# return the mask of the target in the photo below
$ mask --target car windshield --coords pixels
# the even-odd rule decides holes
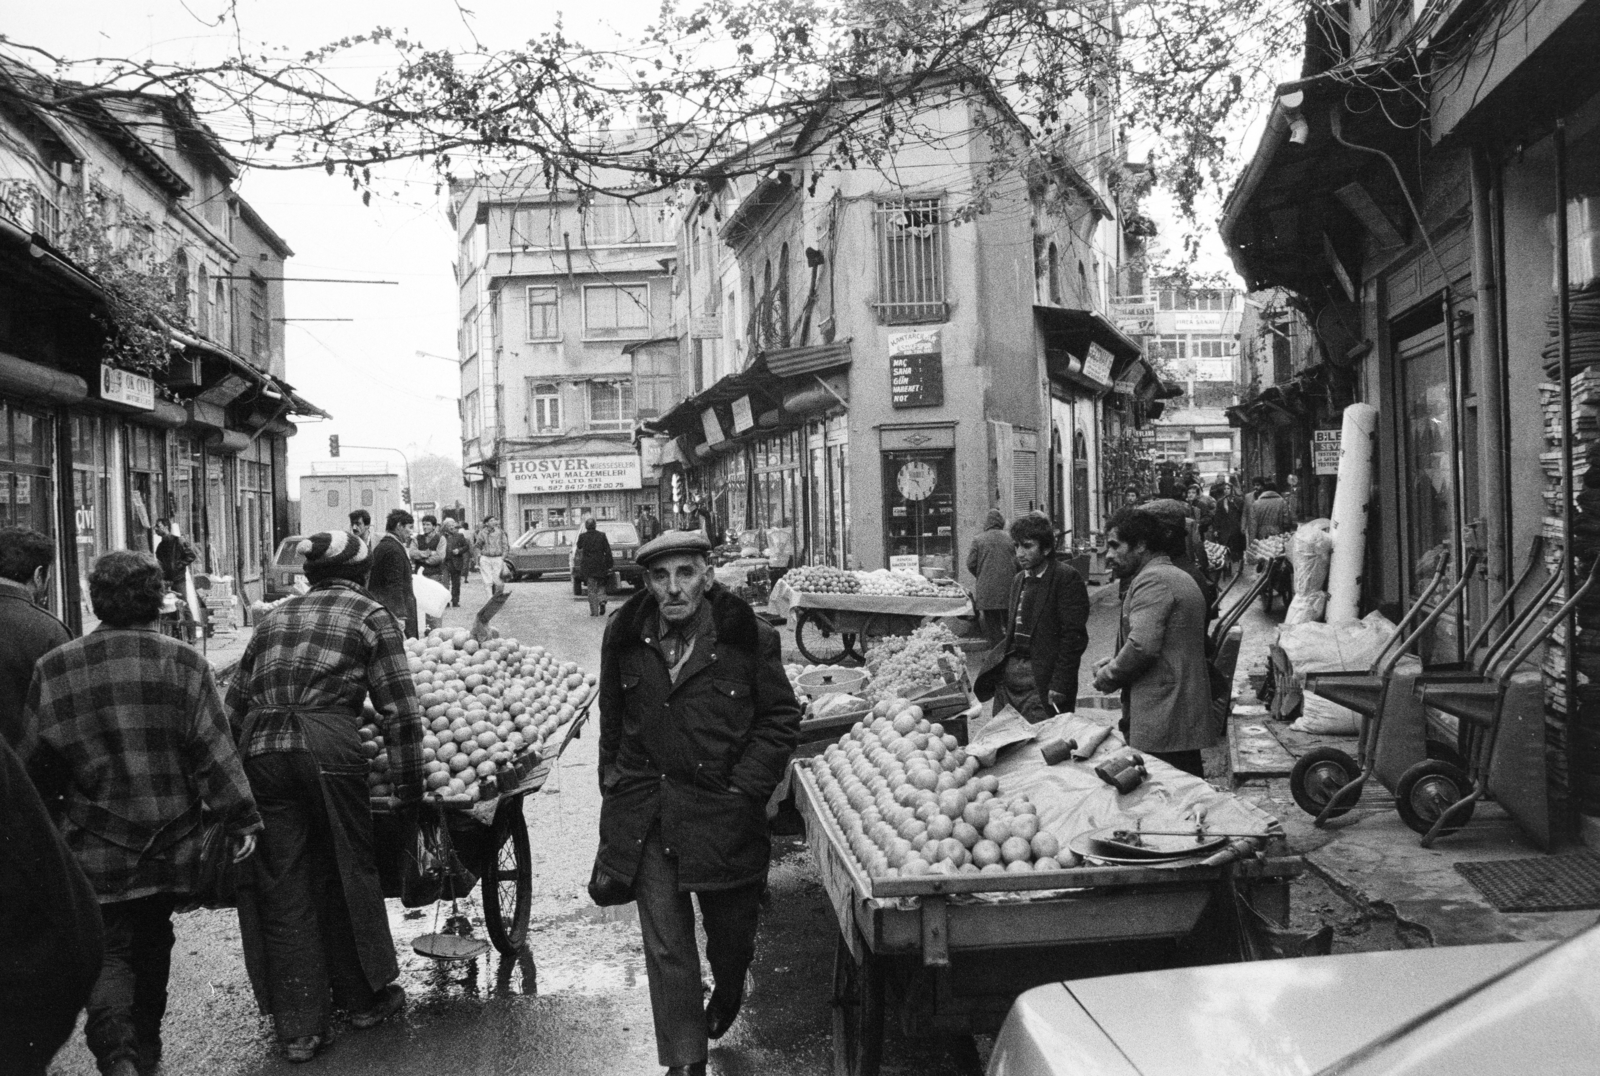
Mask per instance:
[[[286,538],[280,546],[276,558],[276,564],[282,566],[301,566],[304,562],[304,558],[298,551],[298,545],[303,539],[299,537]]]
[[[632,524],[625,522],[600,522],[597,526],[606,533],[609,544],[638,545],[639,541],[638,533]]]

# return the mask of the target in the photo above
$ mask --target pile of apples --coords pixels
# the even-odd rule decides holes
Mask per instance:
[[[427,797],[445,802],[468,803],[492,797],[500,790],[496,780],[520,754],[537,751],[553,732],[567,724],[596,691],[596,678],[571,662],[560,662],[542,646],[525,646],[510,638],[477,639],[464,629],[432,631],[425,639],[407,641],[410,670],[415,680],[428,729],[423,738]],[[361,732],[364,750],[370,759],[369,786],[373,796],[392,795],[386,746],[371,710]]]
[[[811,763],[822,796],[842,828],[853,855],[871,877],[1021,873],[1075,866],[1078,859],[1049,831],[1041,829],[1034,805],[1024,795],[1001,800],[996,776],[977,776],[978,764],[939,724],[927,721],[918,706],[899,698],[878,703],[869,719],[858,724]]]

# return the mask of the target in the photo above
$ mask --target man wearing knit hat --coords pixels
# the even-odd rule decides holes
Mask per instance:
[[[288,1061],[307,1062],[328,1042],[330,1013],[348,1009],[355,1028],[370,1028],[402,1009],[405,1000],[374,856],[365,759],[359,734],[369,697],[387,754],[395,796],[405,804],[419,801],[423,790],[423,721],[399,623],[363,586],[370,558],[365,543],[346,531],[316,533],[299,544],[311,590],[268,611],[257,625],[228,692],[227,708],[266,830],[239,893],[239,917],[247,965],[260,1007],[271,1014]]]

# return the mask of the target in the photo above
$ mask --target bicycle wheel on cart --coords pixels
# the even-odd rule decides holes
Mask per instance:
[[[838,664],[851,654],[855,639],[853,633],[845,633],[838,630],[832,613],[826,610],[802,609],[796,612],[794,633],[797,647],[809,662],[820,665]]]
[[[523,811],[523,796],[512,796],[497,810],[492,829],[489,857],[482,875],[482,893],[485,924],[495,948],[504,955],[515,955],[525,945],[531,912],[531,858],[529,837]]]
[[[863,945],[863,960],[858,964],[842,934],[837,939],[834,962],[833,1021],[834,1076],[879,1076],[884,1034],[884,979],[880,959]],[[854,930],[853,924],[846,923],[842,929]]]

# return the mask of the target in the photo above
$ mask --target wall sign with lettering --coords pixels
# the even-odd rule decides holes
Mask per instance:
[[[891,385],[891,405],[895,408],[907,408],[941,406],[944,401],[940,329],[890,334],[889,339]]]

